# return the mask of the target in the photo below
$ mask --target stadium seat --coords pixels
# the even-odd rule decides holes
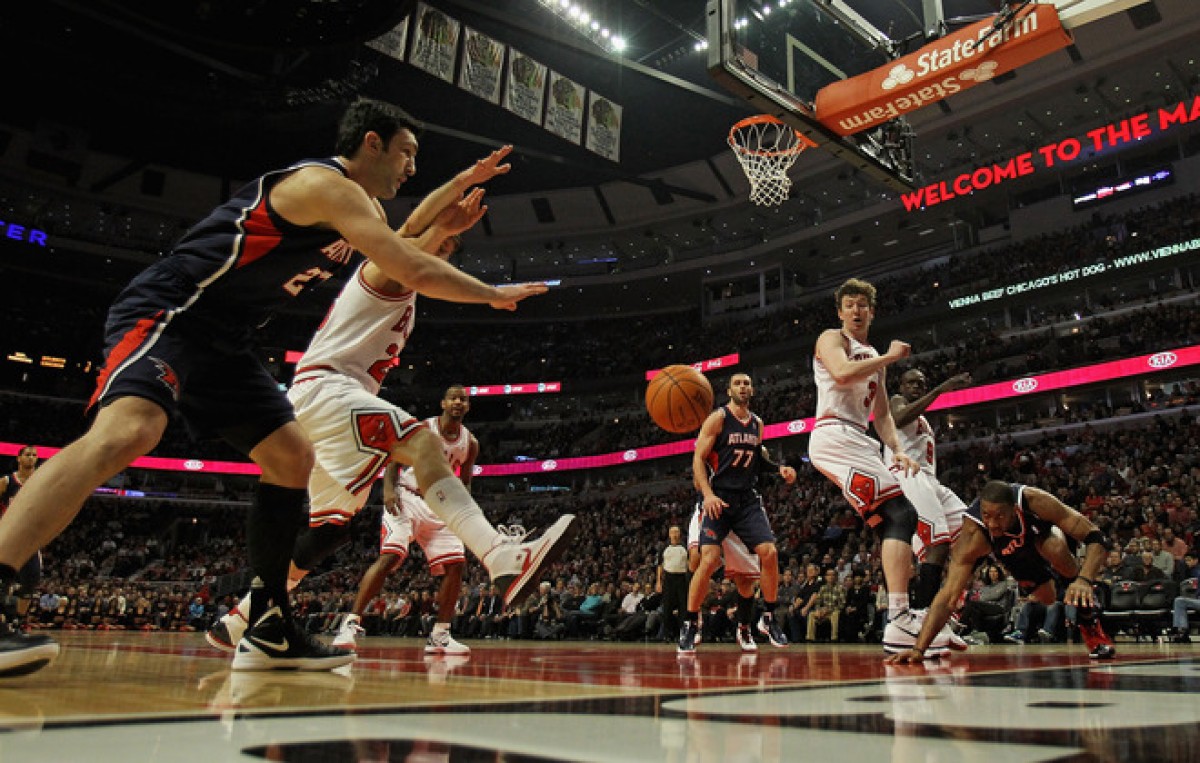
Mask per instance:
[[[1140,585],[1137,581],[1127,580],[1121,580],[1113,582],[1106,606],[1101,613],[1101,620],[1107,632],[1114,637],[1121,632],[1131,633],[1136,637],[1137,624],[1135,618],[1135,614],[1141,593]]]
[[[1142,583],[1140,587],[1139,598],[1134,614],[1138,637],[1145,636],[1152,639],[1161,634],[1170,626],[1173,602],[1178,594],[1178,584],[1171,580],[1155,580]]]

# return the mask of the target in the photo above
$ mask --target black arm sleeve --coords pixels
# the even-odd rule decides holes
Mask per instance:
[[[760,452],[758,462],[758,470],[760,474],[769,472],[777,475],[779,470],[783,464],[772,461],[770,454],[766,446],[760,446]]]

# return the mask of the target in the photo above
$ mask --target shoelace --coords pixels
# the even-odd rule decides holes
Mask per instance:
[[[521,525],[515,523],[511,525],[497,525],[496,530],[501,536],[500,541],[504,543],[520,544],[531,533]]]

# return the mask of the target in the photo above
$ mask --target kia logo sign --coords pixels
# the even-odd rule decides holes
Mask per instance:
[[[186,470],[193,471],[199,471],[203,470],[205,465],[203,461],[192,459],[184,462],[183,466]]]
[[[801,433],[806,430],[806,422],[803,420],[795,420],[787,423],[787,431],[794,434]]]
[[[1147,363],[1152,368],[1159,369],[1171,367],[1177,362],[1178,358],[1176,354],[1172,352],[1161,352],[1149,357]]]
[[[549,471],[553,470],[557,468],[557,462],[554,460],[548,460],[543,462],[541,467],[543,471]]]
[[[622,457],[624,461],[629,462],[636,460],[638,456],[637,450],[632,449],[624,452]]]
[[[1020,394],[1028,393],[1033,391],[1038,387],[1038,383],[1036,379],[1027,377],[1015,381],[1012,386],[1013,391]]]

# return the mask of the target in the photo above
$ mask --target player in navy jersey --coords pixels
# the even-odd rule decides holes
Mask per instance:
[[[314,459],[313,448],[294,418],[289,401],[253,351],[252,332],[280,306],[337,272],[359,251],[393,279],[426,296],[513,310],[521,299],[546,291],[545,284],[492,287],[423,251],[389,227],[380,199],[391,199],[414,172],[418,146],[415,122],[396,106],[362,98],[349,106],[339,125],[334,157],[303,161],[253,181],[188,231],[172,252],[133,280],[111,307],[106,328],[106,358],[90,408],[96,415],[88,432],[36,472],[0,521],[0,582],[8,583],[33,553],[58,535],[72,520],[92,490],[155,447],[176,410],[199,432],[216,434],[247,454],[263,473],[247,521],[248,555],[258,593],[252,598],[250,636],[258,637],[280,668],[325,669],[349,662],[354,655],[314,642],[291,618],[285,587],[294,539],[306,522],[305,490]],[[31,672],[49,663],[59,649],[48,637],[13,634],[0,638],[0,676]]]
[[[947,621],[955,603],[971,581],[977,561],[990,554],[998,559],[1018,582],[1022,594],[1049,606],[1056,601],[1055,575],[1068,582],[1063,604],[1076,609],[1079,629],[1092,659],[1111,659],[1116,652],[1098,620],[1093,585],[1104,564],[1111,543],[1091,521],[1050,494],[1037,488],[991,480],[983,486],[977,499],[969,507],[960,533],[953,543],[945,581],[935,598],[912,648],[886,658],[889,663],[921,663],[924,652]],[[1087,543],[1082,565],[1074,552],[1076,543]]]
[[[776,647],[785,647],[788,641],[774,617],[778,591],[778,559],[775,541],[761,498],[755,488],[760,471],[774,470],[791,485],[797,475],[792,467],[771,463],[762,444],[763,421],[749,410],[754,391],[750,375],[738,373],[731,377],[727,391],[729,403],[711,413],[702,425],[693,456],[693,477],[702,507],[700,534],[700,560],[691,580],[684,623],[679,636],[678,651],[682,654],[694,653],[700,606],[707,594],[712,575],[719,565],[722,543],[732,530],[758,556],[761,564],[761,586],[765,610],[757,625],[758,630]],[[750,628],[754,605],[753,580],[739,576],[735,581],[738,588],[738,643],[744,651],[753,651],[756,647]]]
[[[39,458],[37,447],[26,444],[18,449],[16,470],[5,476],[0,476],[0,516],[7,512],[9,505],[20,489],[33,475],[37,467]],[[41,579],[42,560],[40,550],[35,552],[19,571],[17,581],[24,592],[31,592]]]

